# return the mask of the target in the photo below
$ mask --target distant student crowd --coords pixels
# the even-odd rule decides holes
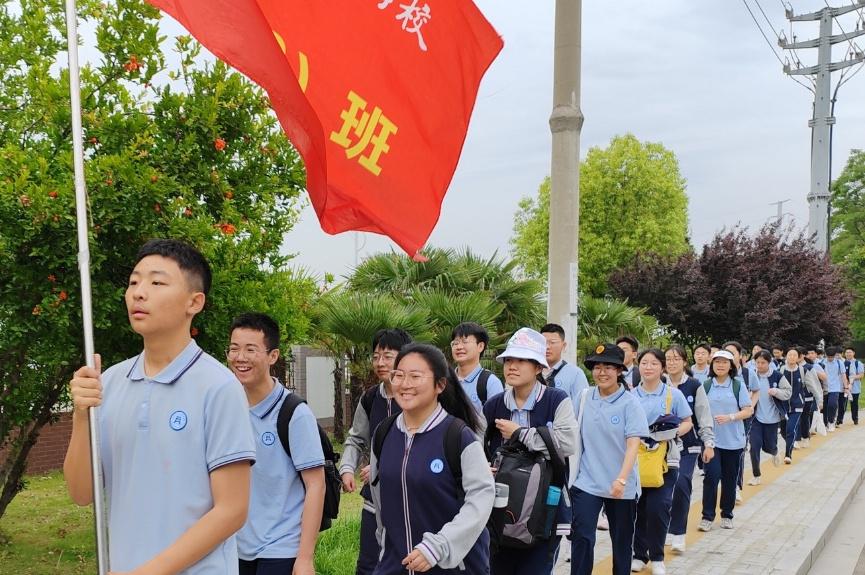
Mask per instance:
[[[754,345],[746,362],[739,342],[695,347],[692,366],[683,346],[642,349],[632,336],[597,345],[583,362],[593,378],[591,387],[582,369],[563,360],[565,330],[556,324],[517,330],[497,357],[505,382],[479,362],[490,342],[484,327],[467,322],[453,328],[449,359],[436,347],[415,341],[402,329],[383,329],[374,335],[371,361],[379,383],[362,394],[340,459],[307,405],[269,374],[279,357],[280,339],[278,324],[262,312],[242,314],[231,325],[225,365],[202,351],[190,335],[191,320],[203,309],[212,278],[207,260],[191,246],[174,240],[151,240],[140,249],[125,295],[130,325],[143,339],[143,352],[102,372],[100,365],[78,369],[70,385],[73,402],[73,433],[63,470],[71,497],[81,506],[93,502],[87,409],[98,405],[102,468],[109,512],[109,547],[112,573],[167,574],[313,575],[317,535],[338,515],[340,490],[363,496],[357,575],[436,574],[551,575],[564,536],[569,539],[572,575],[592,573],[597,528],[610,530],[614,573],[621,575],[650,566],[653,574],[665,574],[664,546],[683,553],[694,470],[704,468],[701,531],[711,531],[720,506],[720,528],[732,529],[735,503],[741,492],[746,451],[750,453],[754,485],[761,482],[761,451],[776,465],[792,463],[793,449],[807,447],[814,422],[831,431],[843,423],[847,406],[856,425],[863,368],[852,349],[827,348],[823,358],[816,348]],[[786,439],[782,457],[778,441],[779,432]]]

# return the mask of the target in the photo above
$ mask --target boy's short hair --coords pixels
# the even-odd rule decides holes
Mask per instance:
[[[372,350],[379,348],[383,350],[391,350],[399,352],[403,346],[412,342],[412,338],[405,330],[396,328],[390,329],[382,329],[376,332],[372,341]]]
[[[627,343],[631,347],[634,352],[638,351],[639,347],[639,344],[636,338],[630,335],[623,335],[616,339],[615,344],[618,345],[621,343]]]
[[[238,316],[231,322],[230,333],[237,329],[247,329],[262,332],[264,336],[264,340],[268,351],[279,349],[280,341],[280,330],[276,321],[266,314],[257,312],[249,312]]]
[[[463,322],[453,328],[451,336],[451,341],[459,337],[465,337],[474,336],[478,343],[484,343],[484,350],[487,349],[489,342],[489,335],[486,329],[478,323],[472,322]]]
[[[854,353],[856,352],[855,348],[849,345],[845,347],[844,350],[845,354],[848,350],[855,352]]]
[[[711,354],[712,350],[712,345],[707,342],[703,342],[698,344],[694,347],[694,352],[698,349],[702,348],[703,349],[710,354]]]
[[[724,343],[721,349],[725,349],[730,346],[736,348],[740,355],[744,354],[745,350],[741,343],[737,341],[732,340]]]
[[[540,331],[541,334],[548,333],[553,333],[557,334],[561,337],[562,341],[566,340],[564,328],[561,325],[553,323],[548,323],[541,328]]]
[[[184,273],[191,288],[195,291],[200,291],[207,295],[211,287],[212,279],[211,269],[206,259],[199,250],[187,243],[176,239],[153,239],[146,242],[138,251],[134,264],[135,266],[144,258],[155,255],[170,259],[175,262]]]
[[[752,349],[754,347],[760,347],[762,351],[763,350],[767,350],[771,348],[769,346],[766,342],[760,341],[754,341],[752,345]]]
[[[826,349],[826,353],[825,353],[827,357],[833,357],[839,353],[840,353],[840,351],[839,347],[835,346],[828,346]]]
[[[806,353],[811,353],[809,352],[813,351],[816,353],[818,349],[816,345],[811,344],[807,344],[802,347],[804,348]]]
[[[782,344],[778,343],[774,343],[771,347],[772,352],[773,351],[777,349],[778,350],[784,352],[785,350],[784,346]]]

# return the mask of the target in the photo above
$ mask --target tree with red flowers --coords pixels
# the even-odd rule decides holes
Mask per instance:
[[[263,92],[221,63],[199,65],[199,45],[183,35],[166,48],[180,57],[179,72],[167,73],[157,11],[142,2],[120,0],[110,3],[78,1],[82,29],[96,30],[86,53],[98,52],[82,70],[82,92],[96,347],[107,366],[138,352],[141,341],[129,328],[122,296],[136,251],[143,242],[154,237],[183,238],[198,246],[211,261],[216,277],[206,308],[193,325],[200,345],[219,358],[227,344],[229,322],[239,311],[267,311],[279,321],[286,344],[304,337],[308,326],[306,307],[315,285],[286,267],[290,258],[280,253],[283,236],[297,220],[305,177],[302,164],[273,116]],[[84,364],[75,220],[68,77],[56,64],[65,61],[65,24],[62,2],[21,2],[18,9],[0,8],[0,196],[0,458],[0,516],[19,490],[27,456],[42,428],[66,399],[67,383],[75,367]]]
[[[840,268],[818,253],[804,233],[768,225],[754,235],[742,227],[720,232],[703,250],[699,257],[691,253],[674,258],[642,253],[632,265],[618,270],[610,276],[609,283],[614,294],[626,298],[634,305],[645,306],[654,317],[674,331],[674,338],[689,344],[704,340],[720,343],[726,340],[737,340],[745,344],[757,341],[788,343],[817,343],[821,338],[830,343],[843,343],[849,336],[851,293]]]

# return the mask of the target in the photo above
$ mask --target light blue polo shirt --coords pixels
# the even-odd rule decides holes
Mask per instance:
[[[690,367],[694,378],[701,382],[709,378],[709,371],[710,367],[708,363],[703,370],[697,369],[696,363]]]
[[[616,392],[607,397],[601,397],[597,387],[590,388],[589,395],[586,399],[581,431],[583,448],[578,471],[574,486],[581,490],[597,497],[609,498],[612,484],[618,476],[625,456],[627,439],[633,437],[649,437],[649,430],[645,414],[636,397],[621,385]],[[624,488],[623,499],[636,499],[640,494],[637,465],[635,465]]]
[[[708,395],[710,411],[713,415],[726,415],[740,412],[740,408],[751,406],[750,393],[744,383],[740,385],[738,406],[732,388],[732,379],[728,377],[724,384],[719,384],[716,379],[712,377],[712,385]],[[746,443],[744,423],[740,418],[732,422],[723,424],[714,423],[714,427],[716,448],[731,450],[743,449]],[[756,375],[752,383],[756,385]]]
[[[853,375],[865,373],[865,367],[862,362],[857,359],[851,360],[850,369],[851,381]],[[862,379],[852,380],[851,391],[852,394],[861,394],[861,387]]]
[[[477,392],[477,380],[483,368],[480,364],[464,379],[458,379],[465,392],[472,402],[477,412],[483,417],[483,404],[480,399]],[[500,379],[492,372],[487,381],[487,399],[491,398],[496,395],[504,391],[504,387]]]
[[[276,381],[274,387],[266,398],[249,409],[248,417],[254,431],[258,457],[252,473],[249,514],[246,523],[237,535],[238,554],[241,560],[251,561],[262,558],[273,559],[288,559],[297,557],[300,542],[302,514],[306,491],[299,471],[324,466],[324,459],[316,419],[309,406],[304,402],[296,407],[289,425],[289,442],[292,457],[288,457],[277,435],[277,418],[283,402],[290,392]]]
[[[778,410],[774,401],[768,392],[770,388],[769,376],[771,372],[764,375],[758,374],[756,375],[759,386],[759,398],[755,410],[755,416],[760,423],[767,424],[774,424],[781,421],[781,415]]]
[[[144,374],[144,353],[109,368],[102,376],[103,404],[100,410],[101,452],[109,514],[109,547],[112,571],[132,571],[153,558],[172,544],[213,507],[209,473],[222,466],[239,461],[255,462],[256,453],[243,389],[231,371],[191,342],[161,373],[151,378]],[[230,536],[184,574],[238,574],[236,537]]]
[[[576,412],[578,405],[580,392],[588,387],[588,381],[584,372],[577,366],[563,360],[561,360],[553,366],[551,372],[559,369],[555,376],[555,387],[566,392],[570,398]]]
[[[843,392],[843,384],[842,375],[844,375],[845,371],[843,360],[835,359],[831,361],[827,360],[824,369],[827,376],[827,389],[829,393],[838,392]]]
[[[642,408],[646,415],[649,426],[666,413],[666,403],[668,384],[662,383],[652,392],[647,392],[642,385],[638,386],[634,391]],[[692,411],[687,401],[682,392],[675,388],[671,388],[672,392],[671,413],[682,419],[692,416]]]

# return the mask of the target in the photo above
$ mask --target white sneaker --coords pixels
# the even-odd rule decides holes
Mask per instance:
[[[732,518],[721,518],[720,525],[722,529],[733,529],[733,522]]]
[[[679,553],[684,553],[686,549],[685,535],[673,535],[671,547],[672,551]]]
[[[597,527],[598,530],[607,531],[609,530],[609,523],[605,513],[602,512],[598,518]]]
[[[737,504],[741,503],[743,500],[742,493],[741,495],[741,491],[742,490],[737,487],[736,491],[735,500]]]
[[[834,432],[836,428],[835,424],[834,423],[830,423],[828,427],[828,432]]]
[[[802,448],[806,448],[810,447],[810,438],[806,438],[801,441],[801,446]]]
[[[707,519],[701,519],[700,523],[698,527],[698,530],[702,532],[709,532],[712,528],[712,521],[711,521]]]
[[[784,463],[788,465],[792,464],[792,458],[790,457],[785,457],[784,459]]]
[[[640,572],[646,567],[647,563],[641,560],[637,559],[633,559],[631,565],[631,572]]]
[[[782,458],[780,454],[781,453],[776,453],[772,458],[772,462],[775,467],[776,467],[780,466],[782,462]]]
[[[672,544],[673,536],[672,534],[668,533],[665,538],[665,546],[669,546]]]
[[[749,480],[747,484],[750,486],[756,486],[761,485],[761,477],[753,477],[753,478]]]
[[[658,562],[652,561],[651,564],[652,571],[652,575],[666,575],[666,570],[664,562]]]
[[[794,449],[799,449],[803,447],[802,442],[798,441],[794,441],[793,448]],[[804,443],[804,440],[803,441]]]

